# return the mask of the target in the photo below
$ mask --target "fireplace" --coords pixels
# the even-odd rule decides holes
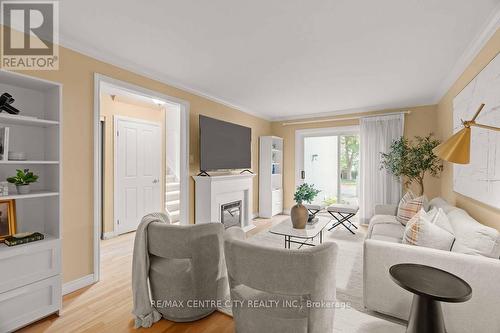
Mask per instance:
[[[221,222],[226,229],[230,227],[236,226],[241,227],[242,204],[241,200],[220,205],[221,207]]]
[[[257,175],[245,173],[246,174],[229,174],[211,175],[210,177],[202,176],[194,176],[195,184],[195,224],[208,223],[220,223],[228,219],[233,222],[238,221],[240,222],[239,226],[246,232],[256,227],[251,222],[253,216],[252,211],[253,205],[252,201],[253,195],[253,178]],[[234,206],[231,212],[233,215],[224,212],[224,206],[228,204],[238,203],[240,201],[239,217],[235,218]]]

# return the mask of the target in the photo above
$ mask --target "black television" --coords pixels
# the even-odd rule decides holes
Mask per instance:
[[[200,171],[240,169],[251,169],[251,128],[223,121],[201,115],[199,116],[200,146]]]

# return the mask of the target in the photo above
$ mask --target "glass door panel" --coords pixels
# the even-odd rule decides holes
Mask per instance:
[[[340,185],[339,202],[349,204],[358,205],[359,175],[359,135],[341,135],[339,138],[340,148],[339,152],[340,158]]]
[[[338,168],[339,164],[338,157],[338,136],[313,136],[311,137],[304,137],[304,182],[315,185],[315,188],[321,191],[315,199],[313,204],[329,204],[337,202],[338,194]]]

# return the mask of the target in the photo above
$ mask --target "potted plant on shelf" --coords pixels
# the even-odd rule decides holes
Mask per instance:
[[[294,195],[294,199],[296,203],[291,210],[291,217],[292,223],[294,228],[299,229],[304,229],[308,220],[309,215],[306,207],[301,203],[306,202],[310,203],[317,195],[320,191],[314,188],[314,185],[310,185],[306,183],[298,186]]]
[[[30,193],[30,184],[35,182],[38,180],[39,176],[34,174],[33,172],[29,171],[29,169],[23,169],[25,170],[16,169],[17,173],[16,176],[11,177],[7,178],[8,182],[16,185],[16,187],[18,194],[26,194]]]

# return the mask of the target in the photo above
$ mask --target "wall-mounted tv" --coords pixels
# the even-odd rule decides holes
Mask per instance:
[[[251,169],[251,128],[223,121],[200,115],[199,118],[200,142],[200,170],[204,171],[228,169]]]

